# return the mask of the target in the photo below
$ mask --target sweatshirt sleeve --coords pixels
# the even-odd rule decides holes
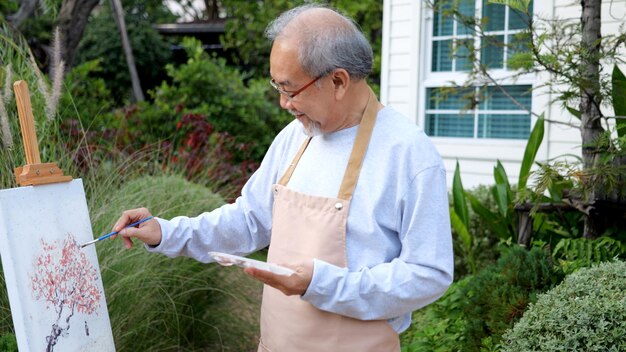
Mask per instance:
[[[302,298],[320,309],[362,320],[392,319],[420,308],[434,301],[443,295],[453,278],[453,256],[445,172],[441,167],[431,167],[420,172],[412,181],[412,190],[405,195],[399,205],[400,222],[398,235],[402,246],[400,253],[397,257],[371,267],[364,267],[357,271],[351,271],[347,268],[341,268],[320,260],[314,260],[314,271],[312,281]]]
[[[234,203],[225,205],[210,212],[206,212],[196,217],[179,216],[170,220],[158,219],[162,232],[162,239],[160,244],[154,247],[146,246],[148,251],[165,254],[170,257],[187,256],[206,263],[214,261],[207,252],[215,251],[244,256],[270,245],[271,215],[273,200],[271,185],[276,182],[278,170],[284,167],[284,161],[285,143],[275,142],[270,148],[259,168],[251,177],[242,189],[241,195]]]

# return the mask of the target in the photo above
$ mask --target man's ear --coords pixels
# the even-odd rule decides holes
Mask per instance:
[[[332,71],[331,76],[335,93],[336,99],[341,100],[346,94],[351,82],[350,76],[348,72],[344,69],[336,69]]]

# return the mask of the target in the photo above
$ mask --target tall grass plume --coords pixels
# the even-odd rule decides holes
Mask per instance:
[[[0,96],[0,128],[2,135],[2,142],[4,147],[9,148],[13,148],[13,137],[11,131],[8,114],[6,106],[10,101],[12,95],[11,92],[12,73],[11,64],[9,63],[5,68],[5,83],[2,89]]]
[[[50,74],[52,81],[52,88],[49,95],[46,96],[46,115],[49,121],[53,120],[56,112],[61,93],[65,69],[65,63],[61,57],[61,35],[58,27],[56,27],[53,39],[52,62],[50,70]]]

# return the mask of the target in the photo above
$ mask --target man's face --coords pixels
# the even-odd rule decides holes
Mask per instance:
[[[306,88],[307,84],[318,78],[307,75],[298,62],[297,45],[294,40],[282,39],[274,42],[270,56],[270,75],[277,86],[285,92],[297,92],[304,87],[304,89],[291,98],[284,94],[280,94],[280,105],[302,123],[307,134],[312,135],[330,131],[328,124],[332,113],[330,108],[333,102],[331,83],[329,77],[322,77]]]

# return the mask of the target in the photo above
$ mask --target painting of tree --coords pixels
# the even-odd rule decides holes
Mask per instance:
[[[97,285],[98,279],[98,271],[89,261],[72,234],[68,234],[66,238],[50,243],[41,240],[41,254],[37,256],[33,264],[34,271],[30,276],[31,289],[35,300],[44,300],[47,309],[54,309],[57,318],[52,322],[50,334],[46,338],[47,347],[45,352],[52,352],[60,337],[64,337],[68,335],[70,327],[70,320],[77,312],[89,315],[94,314],[100,306],[101,293]],[[85,322],[85,331],[88,331],[87,322]]]

